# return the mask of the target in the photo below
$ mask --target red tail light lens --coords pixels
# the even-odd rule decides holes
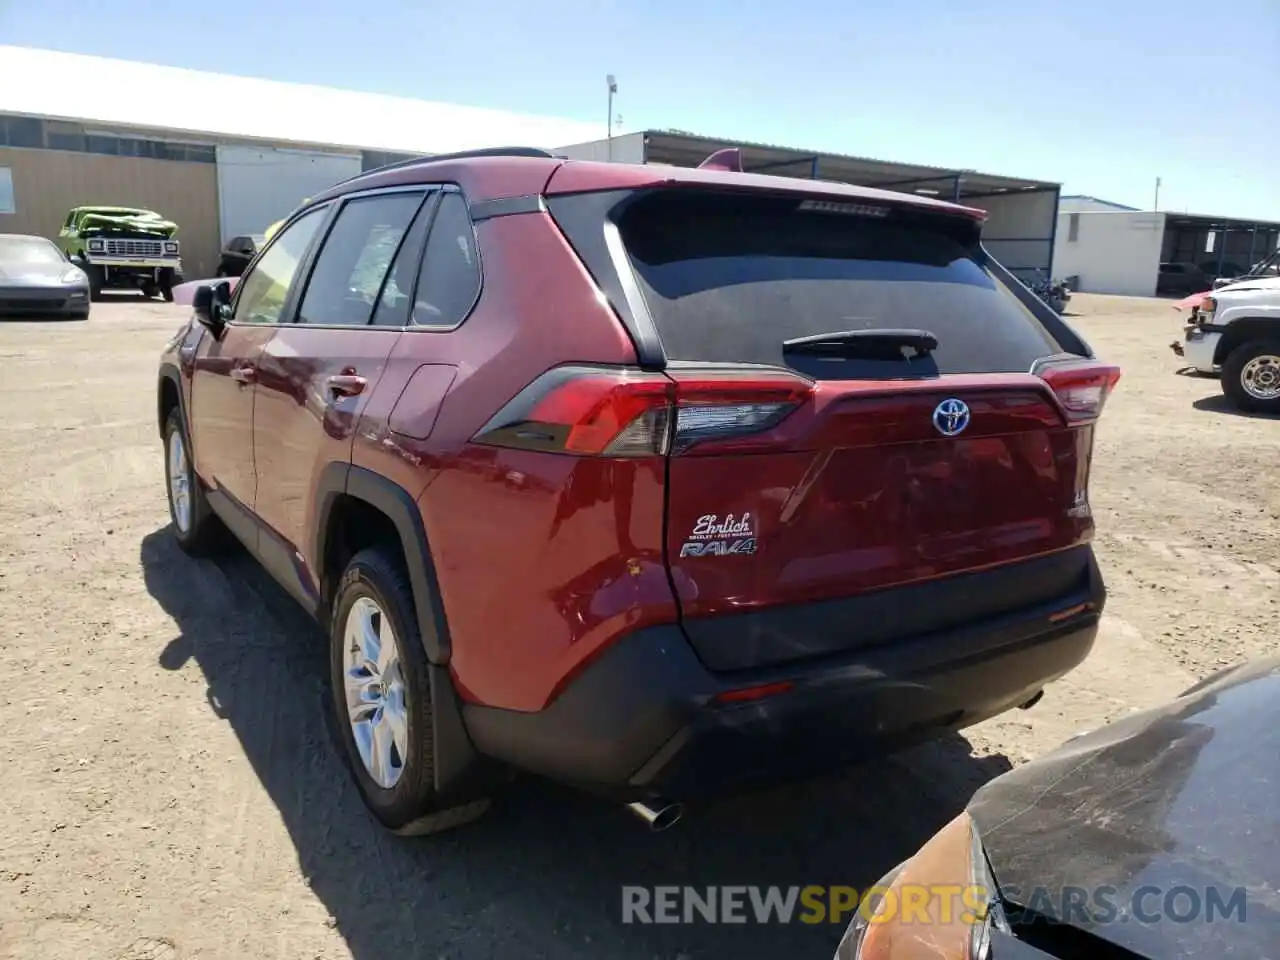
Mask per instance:
[[[674,384],[662,374],[620,369],[569,366],[555,368],[533,382],[504,407],[476,434],[474,441],[497,446],[584,455],[621,456],[649,456],[666,453],[669,433],[669,412],[674,396]]]
[[[567,379],[538,399],[527,416],[531,423],[563,428],[563,450],[570,453],[625,455],[660,452],[661,439],[666,432],[667,410],[671,385],[665,378],[636,373],[589,373]]]
[[[549,371],[514,398],[477,433],[474,441],[491,445],[584,455],[638,457],[682,453],[697,445],[720,441],[739,441],[772,428],[802,403],[812,390],[809,381],[782,372],[761,374],[730,372],[658,374],[632,370],[568,366]]]
[[[1110,394],[1120,379],[1121,371],[1119,367],[1090,360],[1066,360],[1044,363],[1036,372],[1054,391],[1070,423],[1090,422],[1098,418]]]

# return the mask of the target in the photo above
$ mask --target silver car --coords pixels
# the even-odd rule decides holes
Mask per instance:
[[[90,309],[89,281],[85,273],[68,260],[57,246],[43,237],[0,233],[0,317],[37,317],[50,316],[80,319],[87,319]]]

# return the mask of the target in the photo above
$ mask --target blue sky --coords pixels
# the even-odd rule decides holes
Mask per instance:
[[[706,134],[1059,181],[1070,191],[1149,207],[1156,177],[1162,177],[1162,208],[1280,220],[1280,0],[1074,0],[1068,4],[1046,0],[812,0],[807,6],[749,0],[482,0],[437,5],[423,0],[249,0],[245,3],[144,0],[78,0],[72,5],[0,0],[0,42],[568,117],[606,124],[605,74],[619,77],[618,111],[626,128],[674,127]]]

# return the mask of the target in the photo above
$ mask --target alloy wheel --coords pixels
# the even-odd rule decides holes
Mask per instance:
[[[181,431],[175,429],[170,434],[168,448],[168,477],[169,495],[175,524],[180,532],[184,534],[190,531],[192,514],[191,481],[189,465],[183,437]]]
[[[343,630],[344,656],[344,685],[348,718],[359,757],[370,778],[382,789],[392,789],[402,776],[408,750],[407,695],[400,652],[390,619],[372,598],[364,596],[354,602],[347,614]]]

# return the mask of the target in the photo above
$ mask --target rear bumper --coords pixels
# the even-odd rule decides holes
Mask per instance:
[[[944,632],[860,649],[853,653],[760,670],[713,673],[701,663],[677,625],[649,628],[621,640],[571,684],[557,700],[541,712],[522,713],[472,705],[464,707],[464,719],[477,750],[514,766],[624,799],[651,798],[694,799],[760,784],[817,775],[985,720],[1017,706],[1085,660],[1094,642],[1106,593],[1096,566],[1091,560],[1089,578],[1077,590],[1050,603]],[[749,702],[725,703],[715,697],[728,691],[786,681],[793,685],[784,692]],[[1052,618],[1077,604],[1088,606],[1064,620]]]

